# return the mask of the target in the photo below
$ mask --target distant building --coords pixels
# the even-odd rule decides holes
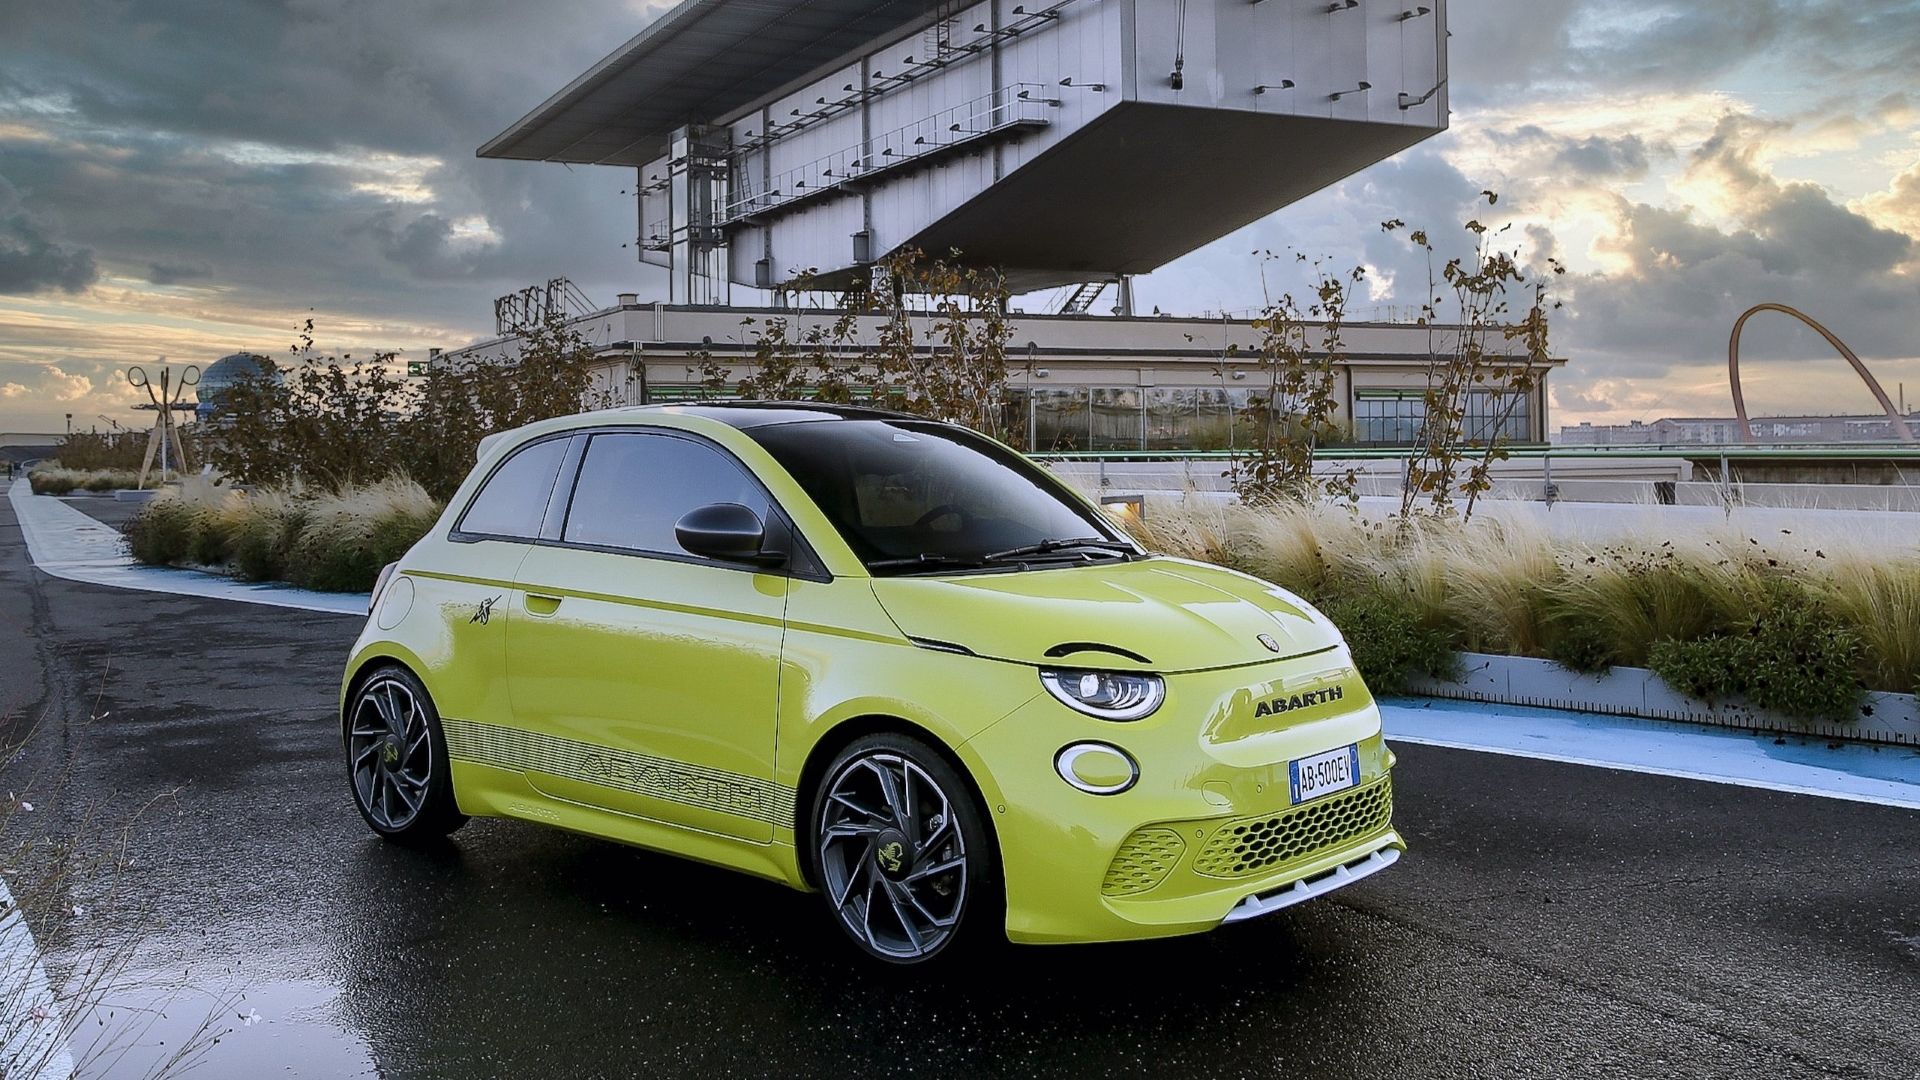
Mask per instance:
[[[1553,442],[1560,445],[1581,446],[1638,445],[1663,446],[1728,445],[1743,442],[1736,417],[1669,417],[1648,422],[1634,421],[1621,425],[1596,425],[1589,422],[1561,427]],[[1897,438],[1885,414],[1866,415],[1806,415],[1753,417],[1750,423],[1756,442],[1779,444],[1813,444],[1891,441]],[[1920,429],[1920,410],[1908,416],[1909,425]]]
[[[244,380],[262,378],[276,382],[280,379],[279,371],[270,359],[263,355],[244,352],[238,352],[221,358],[210,365],[201,373],[195,388],[197,399],[196,418],[203,422],[215,421],[233,387]]]
[[[1233,448],[1236,422],[1261,387],[1257,334],[1247,322],[1171,316],[1098,317],[1014,313],[1010,318],[1008,422],[1035,451],[1216,450]],[[591,400],[623,404],[675,402],[714,395],[701,370],[708,360],[730,371],[734,383],[752,371],[756,342],[742,319],[787,318],[794,338],[814,324],[832,323],[836,312],[820,309],[762,309],[646,303],[623,293],[615,307],[577,317],[570,324],[593,344],[597,359]],[[1349,431],[1354,446],[1402,446],[1414,443],[1424,421],[1432,333],[1447,334],[1456,327],[1350,321],[1343,326],[1344,357],[1335,370],[1335,422]],[[1523,399],[1507,400],[1486,389],[1471,390],[1466,419],[1469,436],[1525,445],[1547,441],[1546,384],[1564,359],[1553,359]],[[518,338],[502,336],[433,356],[436,364],[511,363],[518,356]],[[1524,346],[1495,334],[1486,349],[1523,363]],[[861,317],[856,335],[865,342],[877,340],[878,317]]]

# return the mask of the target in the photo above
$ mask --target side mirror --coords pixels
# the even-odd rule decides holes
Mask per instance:
[[[677,541],[687,552],[707,558],[766,566],[779,565],[787,560],[787,552],[779,545],[768,545],[767,529],[752,509],[736,503],[715,503],[696,508],[679,518],[674,528]]]

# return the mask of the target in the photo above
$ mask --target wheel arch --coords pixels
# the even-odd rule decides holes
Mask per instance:
[[[341,740],[344,745],[348,736],[351,703],[361,687],[375,672],[383,668],[396,667],[406,671],[425,687],[426,681],[419,667],[404,656],[383,652],[363,655],[349,667],[349,673],[343,681],[338,710]]]
[[[815,795],[828,767],[841,751],[862,737],[880,734],[903,735],[921,741],[934,750],[962,779],[975,803],[996,855],[1000,855],[1000,840],[991,805],[974,770],[948,742],[927,728],[903,717],[879,713],[866,713],[841,721],[814,743],[801,770],[796,790],[794,830],[796,860],[803,880],[810,887],[819,888],[812,833]],[[996,867],[1003,861],[996,857]]]

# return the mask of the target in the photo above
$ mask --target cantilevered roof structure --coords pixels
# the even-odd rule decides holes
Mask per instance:
[[[927,0],[684,0],[480,149],[478,157],[592,164],[643,165],[665,153],[668,135],[676,128],[726,114],[889,32],[929,15],[938,5]]]
[[[669,269],[671,303],[728,303],[730,282],[775,288],[801,279],[824,286],[854,281],[892,252],[910,247],[1003,271],[1015,291],[1120,278],[1148,271],[1446,128],[1446,0],[1013,0],[685,0],[478,151],[485,157],[636,167],[637,233],[627,239],[643,260]]]

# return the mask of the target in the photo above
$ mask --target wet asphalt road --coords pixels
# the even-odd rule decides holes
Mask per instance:
[[[1210,935],[1142,945],[998,950],[908,976],[867,965],[839,939],[815,897],[695,864],[515,822],[473,821],[441,852],[399,851],[372,838],[348,802],[333,715],[335,680],[358,619],[68,584],[31,570],[10,510],[0,499],[0,714],[44,718],[40,754],[69,762],[70,778],[53,812],[89,798],[124,808],[176,791],[139,822],[130,883],[146,902],[146,916],[92,916],[46,947],[56,966],[83,935],[139,934],[141,971],[245,993],[231,1031],[193,1076],[589,1077],[643,1075],[1320,1076],[1920,1076],[1920,812],[1420,746],[1401,746],[1396,816],[1413,849],[1396,868],[1326,899]]]

